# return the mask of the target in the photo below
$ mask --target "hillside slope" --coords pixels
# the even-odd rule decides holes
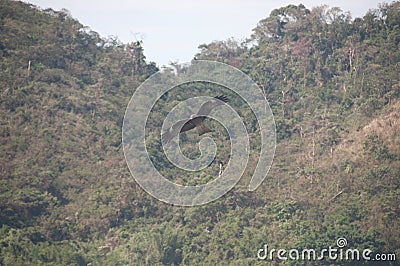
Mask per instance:
[[[187,208],[172,206],[154,199],[140,188],[128,172],[121,145],[121,127],[126,106],[133,92],[145,79],[158,70],[155,64],[146,62],[141,42],[123,44],[114,39],[104,39],[71,17],[67,11],[42,10],[17,1],[1,0],[0,9],[0,265],[212,265],[216,263],[235,265],[265,265],[257,257],[257,252],[266,243],[272,248],[298,249],[335,247],[337,238],[347,238],[349,248],[370,249],[375,253],[394,253],[400,256],[400,79],[400,1],[382,5],[360,18],[353,19],[338,8],[317,7],[312,9],[291,5],[275,10],[258,24],[249,39],[242,43],[229,40],[200,45],[196,58],[221,61],[239,68],[251,77],[264,91],[274,113],[278,137],[275,159],[267,178],[255,192],[247,192],[247,182],[257,158],[251,157],[249,170],[241,182],[225,196],[207,205]],[[183,88],[178,95],[169,95],[161,101],[171,106],[192,95],[193,91]],[[347,260],[315,261],[313,265],[347,265]],[[275,261],[293,265],[308,264],[307,261]],[[252,124],[252,115],[243,110],[242,115]],[[173,178],[182,174],[179,170],[168,172]],[[256,151],[260,145],[257,139],[251,143]],[[199,181],[207,181],[212,170]],[[181,181],[192,181],[193,173]],[[150,124],[151,130],[157,131],[156,124]],[[158,141],[154,133],[149,140]]]

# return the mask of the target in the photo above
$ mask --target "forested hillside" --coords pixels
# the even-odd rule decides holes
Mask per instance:
[[[274,10],[257,24],[249,38],[241,43],[230,39],[201,45],[195,58],[220,61],[238,68],[251,77],[262,89],[273,111],[277,128],[277,144],[274,162],[266,179],[256,191],[247,191],[247,183],[242,181],[229,193],[212,203],[197,207],[177,207],[156,200],[139,187],[129,173],[121,145],[121,131],[125,109],[135,89],[147,78],[158,70],[156,64],[146,61],[141,41],[125,44],[115,39],[105,39],[72,18],[68,11],[41,10],[31,5],[16,1],[0,0],[0,265],[266,265],[257,258],[257,252],[265,244],[274,249],[323,249],[335,245],[338,238],[347,238],[349,248],[370,249],[375,253],[396,254],[400,258],[400,1],[383,4],[358,19],[338,8],[297,6],[291,5]],[[178,95],[171,95],[161,100],[171,106],[192,95],[194,91],[183,88]],[[355,265],[346,260],[312,261],[312,265]],[[212,168],[197,181],[206,183],[216,171]],[[288,265],[311,264],[306,261],[276,261]],[[191,172],[182,182],[192,182],[197,176]],[[184,67],[174,64],[175,72],[184,71]],[[245,119],[251,119],[251,114],[243,112]],[[182,172],[170,172],[171,178]],[[259,149],[257,140],[251,144]]]

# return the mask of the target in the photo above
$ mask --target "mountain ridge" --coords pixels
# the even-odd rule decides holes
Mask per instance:
[[[381,5],[361,18],[353,19],[339,9],[319,7],[308,9],[302,5],[291,5],[274,10],[269,16],[259,22],[249,39],[241,43],[231,40],[201,44],[196,58],[219,61],[235,66],[251,77],[265,93],[274,114],[277,127],[277,147],[274,162],[264,183],[254,192],[247,191],[246,183],[258,158],[252,153],[249,168],[237,186],[221,198],[207,205],[188,208],[178,207],[159,202],[140,188],[129,173],[122,150],[121,131],[125,108],[135,89],[159,68],[152,62],[147,62],[140,42],[124,44],[115,39],[104,39],[74,19],[67,11],[41,10],[23,2],[4,0],[0,2],[0,127],[0,192],[0,265],[139,265],[143,264],[182,265],[211,265],[217,262],[239,265],[258,265],[257,252],[266,243],[275,248],[308,248],[321,249],[335,245],[338,237],[346,237],[351,248],[370,248],[375,253],[400,253],[400,175],[399,96],[400,22],[399,1]],[[177,93],[169,94],[159,101],[171,108],[180,101],[204,90],[204,84],[198,84],[190,91],[188,85]],[[149,142],[156,144],[148,148],[160,162],[161,171],[167,169],[158,150],[156,134],[150,133]],[[251,112],[245,109],[239,111],[256,135],[257,127]],[[190,181],[200,183],[209,180],[213,172],[209,171]],[[156,120],[164,114],[156,112],[148,127],[157,132]],[[163,70],[175,74],[186,69],[175,64]],[[250,144],[256,151],[261,141],[255,137]],[[169,175],[184,178],[179,171],[170,169]],[[308,262],[290,261],[275,261],[291,265]],[[328,261],[338,265],[349,265],[347,261]],[[326,261],[315,261],[315,265],[325,265]],[[194,137],[188,134],[185,141],[193,141]],[[241,106],[237,99],[232,98],[232,103]]]

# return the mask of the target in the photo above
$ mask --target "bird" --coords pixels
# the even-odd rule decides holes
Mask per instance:
[[[218,106],[224,103],[228,102],[228,98],[224,95],[220,95],[213,98],[202,104],[200,108],[196,114],[192,114],[189,119],[183,119],[178,121],[169,128],[169,129],[162,133],[161,137],[163,143],[167,143],[171,141],[174,137],[182,133],[196,128],[199,136],[213,131],[203,123],[212,110]]]

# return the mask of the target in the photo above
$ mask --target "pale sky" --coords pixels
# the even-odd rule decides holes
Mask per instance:
[[[58,10],[64,8],[70,11],[72,16],[86,26],[97,32],[103,37],[115,36],[124,43],[142,40],[147,61],[156,62],[158,66],[167,65],[172,61],[177,61],[181,63],[189,62],[198,51],[198,45],[205,43],[209,43],[215,40],[224,40],[231,38],[241,41],[248,37],[261,19],[268,17],[272,10],[290,4],[304,4],[308,9],[325,4],[331,7],[339,7],[344,11],[349,11],[353,17],[361,17],[370,9],[377,8],[379,3],[391,1],[383,0],[304,0],[300,1],[286,0],[275,1],[269,0],[202,0],[198,1],[190,0],[116,0],[110,1],[88,0],[23,0],[44,9],[51,8]]]

